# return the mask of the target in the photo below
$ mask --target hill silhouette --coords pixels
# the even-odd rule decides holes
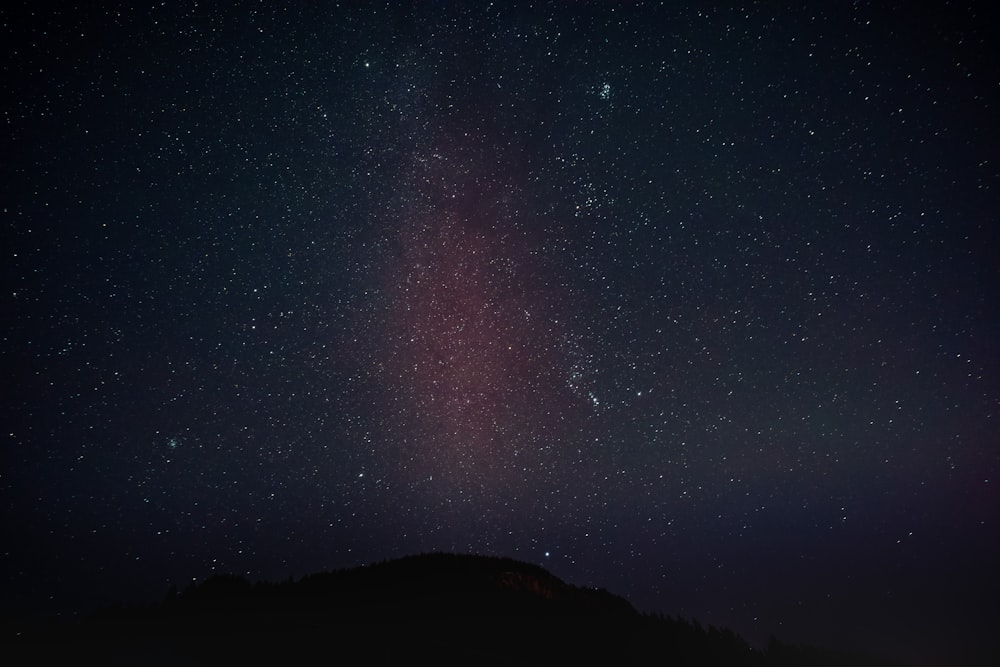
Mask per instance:
[[[202,665],[327,665],[345,663],[389,664],[404,660],[436,664],[517,665],[594,664],[634,665],[883,666],[894,664],[865,656],[786,645],[773,639],[765,650],[755,649],[733,632],[674,617],[640,613],[625,599],[606,591],[570,585],[538,566],[507,558],[436,553],[402,558],[350,569],[313,574],[296,581],[252,583],[240,576],[218,575],[180,591],[172,590],[161,604],[145,607],[107,609],[77,622],[30,631],[7,641],[5,664]]]

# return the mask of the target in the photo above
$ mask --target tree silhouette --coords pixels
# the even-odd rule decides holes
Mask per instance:
[[[696,619],[639,613],[628,601],[605,590],[572,586],[538,566],[504,558],[432,553],[376,563],[368,566],[309,575],[297,580],[252,583],[240,576],[220,574],[179,591],[172,585],[161,604],[138,608],[112,607],[72,625],[26,634],[3,648],[15,657],[52,658],[51,662],[77,662],[83,657],[121,656],[123,647],[157,656],[157,664],[166,664],[161,654],[168,649],[178,656],[175,664],[203,663],[253,665],[303,661],[315,654],[328,655],[332,663],[360,652],[377,662],[428,659],[438,663],[536,665],[573,662],[588,664],[648,665],[819,666],[889,666],[870,657],[784,644],[773,636],[764,650],[756,650],[729,628],[705,627]]]

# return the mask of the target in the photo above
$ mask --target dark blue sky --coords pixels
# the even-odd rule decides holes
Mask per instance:
[[[921,665],[985,662],[997,617],[1000,499],[997,224],[1000,201],[997,59],[984,3],[944,3],[935,11],[865,2],[705,6],[698,3],[347,3],[68,7],[8,2],[2,10],[2,191],[3,555],[4,613],[75,612],[111,602],[157,600],[169,587],[223,571],[271,580],[433,550],[497,554],[542,564],[567,581],[618,592],[638,607],[730,627],[758,646],[772,633],[786,641],[879,652]]]

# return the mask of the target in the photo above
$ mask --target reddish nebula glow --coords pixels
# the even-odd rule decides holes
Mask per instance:
[[[494,173],[484,174],[477,161],[454,152],[416,159],[409,179],[416,188],[404,202],[396,240],[396,253],[384,272],[388,305],[383,344],[388,393],[397,433],[408,434],[409,445],[402,452],[404,468],[420,479],[438,479],[440,488],[492,489],[530,473],[537,464],[539,450],[550,445],[552,415],[563,414],[561,380],[555,372],[560,323],[554,314],[550,283],[542,274],[529,237],[518,224],[520,213],[510,194],[518,188]]]

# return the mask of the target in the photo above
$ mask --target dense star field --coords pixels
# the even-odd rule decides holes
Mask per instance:
[[[1000,71],[986,3],[943,3],[934,11],[884,3],[411,3],[184,3],[83,6],[11,2],[2,6],[2,316],[2,596],[4,617],[79,613],[107,603],[159,600],[168,588],[223,571],[274,580],[428,551],[487,553],[538,563],[572,584],[606,588],[638,607],[731,628],[758,646],[772,633],[784,641],[876,652],[920,665],[986,662],[996,643],[1000,517],[998,248]]]

